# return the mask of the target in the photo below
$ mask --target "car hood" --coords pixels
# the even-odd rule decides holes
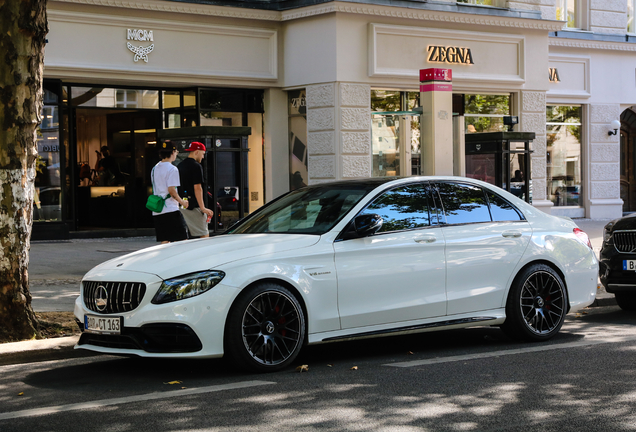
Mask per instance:
[[[616,220],[612,228],[613,231],[618,230],[631,230],[636,229],[636,214],[632,214],[624,217],[620,219]]]
[[[156,275],[163,279],[169,278],[193,272],[217,268],[232,261],[308,247],[318,242],[321,236],[315,235],[257,234],[242,234],[238,235],[225,235],[202,239],[184,241],[147,248],[136,252],[113,259],[99,265],[86,274],[85,278],[90,278],[91,274],[103,276],[105,271],[110,270],[130,271],[148,273]]]

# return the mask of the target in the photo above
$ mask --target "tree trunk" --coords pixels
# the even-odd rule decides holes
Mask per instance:
[[[31,296],[29,292],[28,268],[34,192],[35,164],[37,156],[36,139],[37,127],[40,123],[43,99],[42,84],[45,37],[48,31],[46,12],[46,0],[0,0],[0,63],[0,108],[0,342],[39,338],[38,326],[31,305]]]

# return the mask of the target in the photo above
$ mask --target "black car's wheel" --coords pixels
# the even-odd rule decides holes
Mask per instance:
[[[294,295],[288,289],[273,283],[263,283],[252,287],[243,292],[233,306],[228,317],[225,335],[225,348],[227,353],[237,366],[261,372],[271,372],[285,368],[295,359],[303,345],[306,324],[303,309]]]
[[[559,331],[563,324],[568,306],[567,294],[561,277],[549,266],[542,264],[535,264],[521,271],[514,280],[509,293],[506,306],[506,321],[501,327],[505,333],[516,339],[535,341],[543,341],[551,338]]]
[[[626,311],[636,311],[636,293],[632,292],[617,292],[615,294],[616,302],[620,308]]]

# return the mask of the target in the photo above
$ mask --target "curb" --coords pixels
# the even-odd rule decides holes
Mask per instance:
[[[92,356],[96,354],[85,350],[75,350],[74,347],[79,339],[79,335],[73,336],[47,339],[37,340],[30,340],[0,344],[0,366],[55,360]]]

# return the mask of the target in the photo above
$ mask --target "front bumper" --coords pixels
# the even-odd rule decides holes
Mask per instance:
[[[146,292],[138,307],[131,311],[113,314],[99,314],[85,306],[83,293],[76,300],[74,314],[79,322],[83,324],[85,315],[108,317],[118,316],[124,318],[120,335],[103,334],[84,332],[75,348],[120,355],[134,355],[145,357],[221,357],[223,353],[223,338],[227,313],[239,290],[235,288],[220,284],[205,293],[188,299],[157,305],[150,303],[161,284],[161,279],[153,275],[145,275],[138,281],[146,284]],[[131,278],[130,272],[124,275],[104,275],[105,280]]]
[[[624,253],[618,252],[612,243],[604,242],[600,253],[599,272],[599,277],[602,284],[609,293],[636,291],[636,271],[631,271],[623,270],[623,264],[624,260],[636,260],[636,254],[632,253]]]

